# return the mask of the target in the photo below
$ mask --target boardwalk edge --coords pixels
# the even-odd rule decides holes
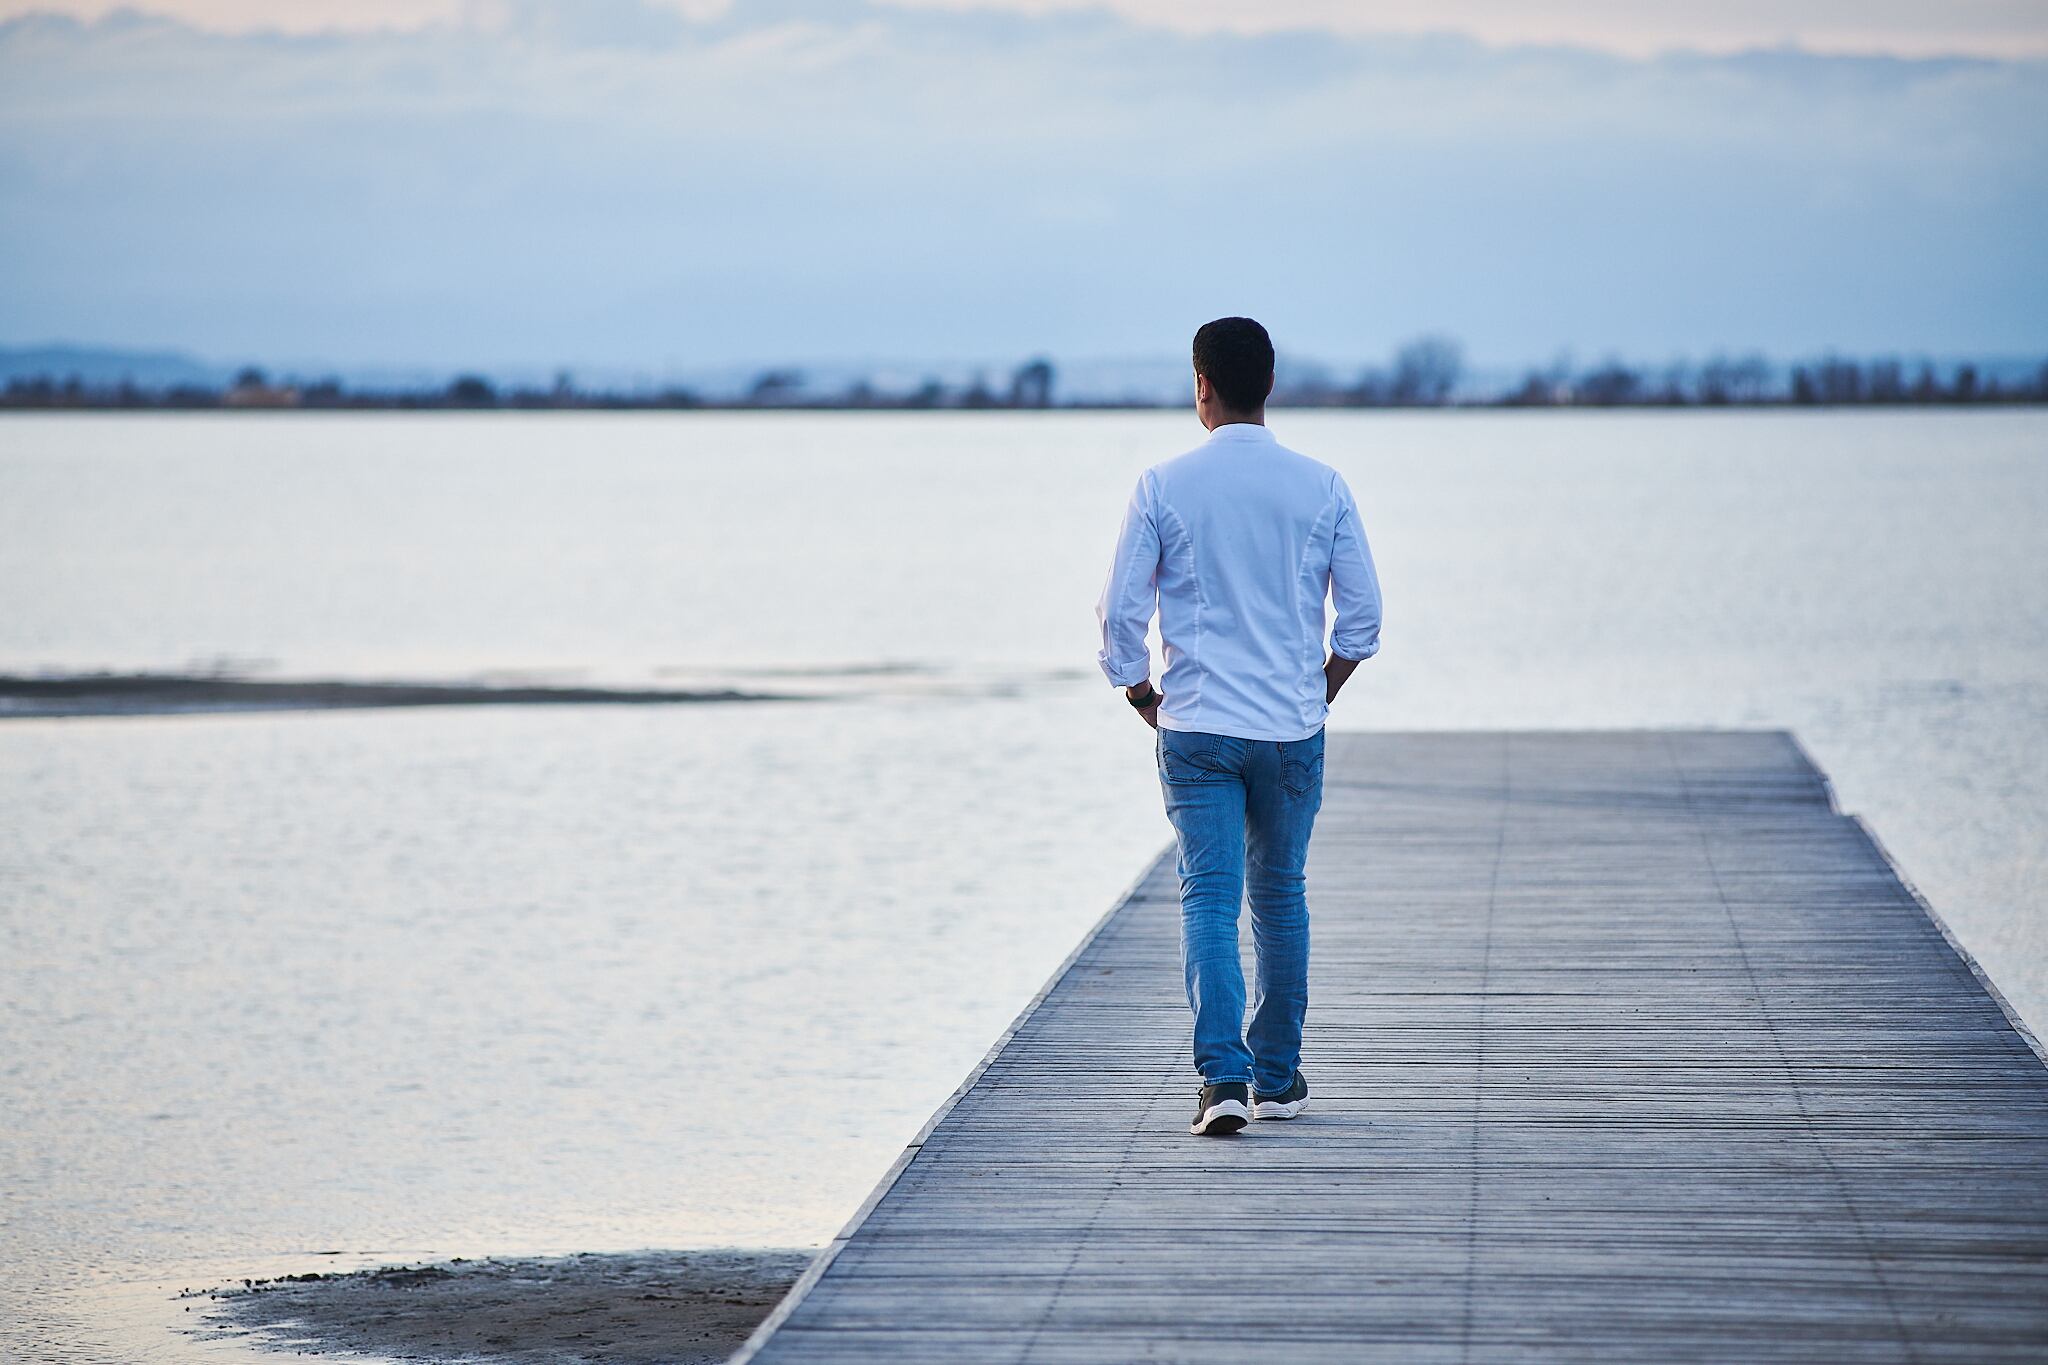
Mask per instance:
[[[1138,875],[1092,925],[954,1091],[931,1116],[827,1247],[823,1249],[789,1291],[728,1361],[726,1365],[748,1365],[797,1308],[919,1153],[926,1140],[974,1086],[1101,933],[1130,903],[1173,850],[1169,847],[1149,860]]]
[[[1785,731],[1787,737],[1805,762],[1818,776],[1826,793],[1830,810],[1853,821],[1896,880],[1907,892],[1983,989],[1997,1005],[2009,1024],[2043,1065],[2048,1067],[2048,1048],[2022,1017],[1886,846],[1868,821],[1860,815],[1843,811],[1838,802],[1831,777],[1795,733]]]
[[[1974,956],[1964,945],[1945,920],[1902,868],[1867,821],[1859,815],[1849,815],[1849,819],[1856,825],[1891,872],[2000,1010],[2009,1024],[2043,1065],[2048,1068],[2048,1052],[2040,1038],[2024,1020]]]

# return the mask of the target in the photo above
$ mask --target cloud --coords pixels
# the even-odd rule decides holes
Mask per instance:
[[[1751,0],[1550,0],[1537,5],[1521,0],[1267,0],[1252,6],[1237,0],[889,0],[907,7],[960,11],[996,10],[1033,15],[1105,10],[1133,20],[1186,33],[1263,33],[1305,29],[1352,35],[1456,33],[1498,45],[1570,45],[1641,57],[1678,50],[1724,53],[1791,45],[1810,51],[1908,56],[1975,55],[2010,58],[2048,55],[2048,7],[2035,0]]]
[[[271,0],[131,0],[0,0],[0,18],[42,14],[96,21],[125,11],[175,19],[199,28],[231,33],[262,31],[293,33],[380,30],[413,31],[434,25],[464,22],[474,7],[470,0],[297,0],[287,5]]]
[[[1481,358],[1538,359],[1560,346],[1651,355],[1724,346],[1971,349],[2048,347],[2048,274],[2036,242],[2048,203],[2048,65],[1990,61],[1820,57],[1783,52],[1636,59],[1585,50],[1494,48],[1460,38],[1184,35],[1097,14],[933,13],[834,0],[761,0],[703,20],[623,0],[587,0],[570,14],[544,5],[408,31],[226,35],[156,20],[0,24],[0,343],[66,338],[187,346],[217,355],[361,362],[695,364],[740,358],[1134,353],[1202,317],[1243,310],[1269,319],[1300,353],[1363,358],[1424,327],[1456,331]]]
[[[1100,12],[1182,33],[1268,33],[1303,29],[1350,35],[1452,33],[1495,45],[1567,45],[1640,57],[1678,50],[1723,53],[1791,45],[1813,52],[1910,56],[1971,55],[2009,59],[2048,56],[2048,8],[2038,0],[1722,0],[1707,6],[1691,0],[1438,0],[1266,0],[1251,6],[1239,0],[887,0],[904,8],[999,12],[1031,16]],[[40,12],[95,21],[122,10],[173,18],[196,27],[224,33],[414,31],[435,26],[502,27],[513,17],[549,12],[557,22],[573,23],[603,0],[207,0],[0,0],[0,19]],[[648,0],[649,4],[694,22],[722,18],[735,0]]]
[[[30,15],[50,15],[94,22],[124,12],[172,19],[195,28],[230,34],[270,33],[313,34],[348,32],[414,32],[438,26],[504,27],[516,17],[543,8],[571,21],[595,0],[451,0],[221,0],[0,0],[0,20]],[[695,22],[719,18],[731,8],[732,0],[647,0],[648,5]]]

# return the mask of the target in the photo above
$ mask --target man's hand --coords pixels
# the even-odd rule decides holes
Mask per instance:
[[[1126,689],[1126,696],[1140,717],[1152,728],[1158,729],[1158,710],[1164,698],[1162,694],[1155,691],[1149,679],[1142,683]],[[1139,701],[1146,698],[1150,694],[1147,704],[1140,706]]]
[[[1359,665],[1360,661],[1345,658],[1332,654],[1326,662],[1324,669],[1326,680],[1326,704],[1334,701],[1342,687]]]

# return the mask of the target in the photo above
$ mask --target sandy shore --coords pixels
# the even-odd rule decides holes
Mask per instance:
[[[269,680],[186,674],[83,674],[58,677],[0,675],[0,719],[64,716],[151,715],[210,712],[464,705],[647,704],[791,700],[786,695],[725,689],[696,690],[329,680]]]
[[[502,1362],[511,1365],[570,1362],[612,1365],[708,1365],[725,1360],[775,1305],[812,1259],[805,1251],[718,1250],[573,1256],[555,1259],[482,1259],[291,1277],[188,1292],[186,1297],[206,1300],[201,1336],[252,1338],[270,1349],[307,1354],[368,1353],[406,1361]]]

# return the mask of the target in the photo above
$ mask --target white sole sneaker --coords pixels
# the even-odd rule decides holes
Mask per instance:
[[[1194,1123],[1190,1125],[1189,1132],[1195,1135],[1217,1135],[1233,1133],[1243,1128],[1250,1118],[1245,1105],[1233,1098],[1219,1101],[1205,1109]]]
[[[1305,1097],[1296,1101],[1285,1103],[1274,1101],[1260,1101],[1255,1104],[1252,1117],[1259,1120],[1289,1120],[1294,1118],[1307,1107],[1308,1099]]]

